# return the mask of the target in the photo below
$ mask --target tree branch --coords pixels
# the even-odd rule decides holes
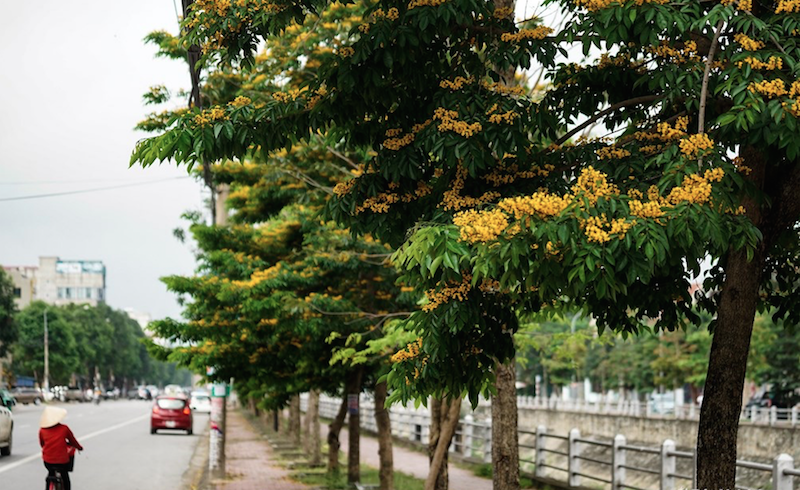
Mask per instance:
[[[556,145],[560,145],[567,141],[573,136],[603,117],[621,108],[640,104],[650,102],[661,99],[662,95],[649,95],[647,96],[641,96],[626,100],[613,105],[606,109],[596,114],[583,123],[567,133],[555,142]]]

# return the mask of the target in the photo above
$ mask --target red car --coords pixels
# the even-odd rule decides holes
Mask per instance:
[[[184,397],[180,396],[163,395],[156,398],[151,413],[151,434],[155,434],[160,429],[166,429],[185,430],[189,436],[193,434],[193,420],[192,411],[189,405],[189,401]]]

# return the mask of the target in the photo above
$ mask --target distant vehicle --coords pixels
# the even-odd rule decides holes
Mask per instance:
[[[761,409],[769,409],[774,406],[778,410],[776,415],[778,419],[783,420],[788,419],[790,415],[788,411],[800,402],[800,395],[796,391],[786,390],[779,391],[772,389],[763,389],[754,394],[745,405],[746,412],[756,408]]]
[[[185,430],[189,436],[193,434],[193,422],[192,411],[189,405],[189,401],[183,396],[164,395],[156,397],[151,414],[151,434],[155,434],[159,430],[164,429]]]
[[[145,387],[150,394],[150,397],[153,398],[157,397],[160,393],[159,389],[157,386],[153,385],[148,385]]]
[[[0,398],[0,456],[7,456],[11,455],[13,434],[13,416],[11,412],[11,407],[13,403],[5,398]]]
[[[83,402],[88,401],[86,394],[80,387],[75,386],[63,387],[57,387],[57,396],[59,400],[63,402],[76,401],[83,403]]]
[[[206,392],[196,391],[191,393],[190,402],[190,408],[196,412],[203,413],[211,413],[211,400],[209,394]]]
[[[44,398],[42,392],[36,388],[22,387],[18,387],[11,390],[11,394],[15,397],[17,403],[27,404],[32,403],[38,405],[42,402]]]
[[[8,390],[0,388],[0,404],[4,405],[10,409],[14,405],[16,404],[16,400],[12,394]]]
[[[176,384],[169,384],[164,387],[163,393],[167,395],[179,395],[184,394],[182,387]]]
[[[103,398],[106,400],[117,400],[120,396],[121,392],[119,388],[115,387],[111,389],[107,389],[103,394]]]

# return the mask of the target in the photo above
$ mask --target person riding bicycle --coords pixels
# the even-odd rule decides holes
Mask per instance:
[[[48,478],[54,476],[57,470],[61,475],[64,490],[72,490],[68,472],[72,470],[71,464],[74,450],[83,450],[83,446],[78,442],[69,427],[60,423],[65,418],[67,411],[62,408],[47,406],[41,415],[40,424],[39,439],[42,450],[42,455],[45,466],[48,470]]]

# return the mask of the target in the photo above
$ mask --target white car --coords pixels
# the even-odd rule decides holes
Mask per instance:
[[[11,455],[12,445],[13,421],[13,416],[9,406],[6,406],[6,402],[4,398],[0,398],[0,456],[7,456]]]
[[[190,407],[194,412],[211,413],[211,405],[210,396],[205,392],[192,392],[190,400]]]

